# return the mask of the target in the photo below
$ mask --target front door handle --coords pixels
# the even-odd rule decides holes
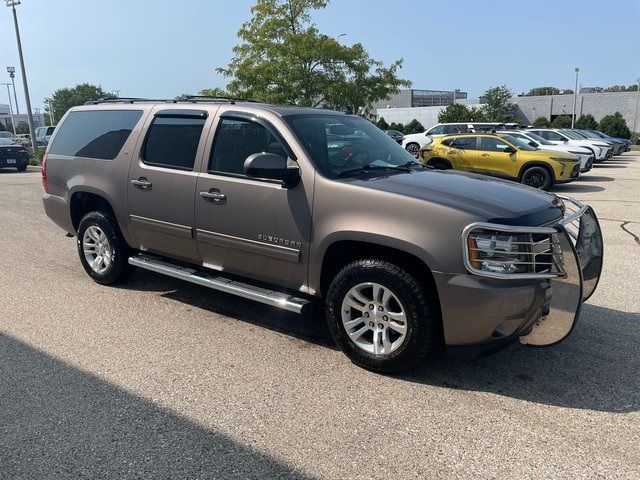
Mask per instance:
[[[141,177],[137,180],[131,180],[131,184],[136,187],[142,189],[148,189],[152,187],[152,183],[148,181],[145,177]]]
[[[200,195],[203,199],[215,202],[221,202],[226,200],[226,195],[217,190],[213,189],[215,190],[207,191],[202,191],[201,190]]]
[[[491,156],[488,154],[485,153],[481,154],[481,156],[486,157]]]

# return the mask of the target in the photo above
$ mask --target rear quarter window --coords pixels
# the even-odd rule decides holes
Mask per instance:
[[[59,127],[49,151],[50,154],[92,158],[107,160],[113,160],[117,156],[136,125],[142,116],[142,110],[98,110],[94,111],[80,111],[70,112],[63,123]]]

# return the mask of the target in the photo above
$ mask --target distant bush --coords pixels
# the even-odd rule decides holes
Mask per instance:
[[[598,128],[598,124],[594,117],[590,114],[586,114],[579,117],[575,123],[575,128],[579,129],[588,130],[594,130]]]
[[[384,131],[385,130],[389,130],[389,124],[385,121],[384,117],[380,117],[375,124],[378,128]]]
[[[631,138],[631,132],[626,123],[626,121],[620,112],[616,112],[612,115],[607,115],[600,121],[599,128],[600,131],[613,137],[629,139]]]
[[[425,131],[425,129],[421,123],[416,119],[413,119],[413,120],[404,126],[404,134],[410,134],[421,133]]]
[[[388,130],[394,130],[398,131],[402,133],[405,133],[403,124],[393,122],[388,126]]]
[[[554,128],[570,128],[571,126],[571,116],[567,115],[561,115],[557,117],[551,122],[550,126]]]
[[[539,117],[533,122],[533,126],[540,128],[544,128],[549,127],[550,123],[548,119],[545,117]]]

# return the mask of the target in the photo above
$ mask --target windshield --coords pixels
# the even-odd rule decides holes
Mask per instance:
[[[612,138],[608,136],[607,135],[602,133],[602,132],[590,130],[589,132],[595,135],[599,138],[601,139]]]
[[[572,139],[583,140],[585,139],[585,137],[580,135],[577,133],[573,131],[569,130],[561,130],[561,133]]]
[[[344,172],[361,169],[392,169],[414,164],[420,166],[413,156],[405,150],[389,136],[370,122],[360,117],[349,115],[327,114],[304,114],[284,117],[292,129],[322,174],[335,179]]]
[[[596,135],[589,131],[582,130],[577,133],[579,133],[584,136],[588,138],[596,139],[600,139],[600,137]]]
[[[551,146],[556,145],[544,138],[532,132],[527,132],[527,136],[533,140],[541,145]]]
[[[5,138],[0,138],[0,146],[4,146],[13,145],[13,141]]]
[[[528,151],[534,151],[538,149],[533,147],[529,144],[529,140],[523,138],[508,134],[501,134],[500,136],[508,141],[521,150]]]

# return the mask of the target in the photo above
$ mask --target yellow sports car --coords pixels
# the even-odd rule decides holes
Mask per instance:
[[[563,152],[541,150],[533,147],[527,142],[507,134],[475,133],[473,134],[458,134],[435,138],[432,143],[426,145],[419,152],[420,162],[438,169],[450,169],[461,170],[494,176],[517,181],[529,186],[545,190],[555,183],[565,183],[578,179],[580,174],[580,162],[577,156]]]

